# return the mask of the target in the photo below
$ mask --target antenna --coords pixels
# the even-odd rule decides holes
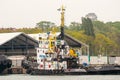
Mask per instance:
[[[60,27],[61,31],[60,37],[63,41],[64,37],[64,19],[65,9],[63,5],[62,4],[61,8],[60,8],[57,10],[61,12],[61,23]]]

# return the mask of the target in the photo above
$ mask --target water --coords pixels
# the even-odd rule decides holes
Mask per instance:
[[[4,75],[0,76],[0,80],[120,80],[120,75],[80,75],[74,76],[70,75],[58,76],[40,76],[42,75],[35,76],[24,74],[16,74],[12,75]]]

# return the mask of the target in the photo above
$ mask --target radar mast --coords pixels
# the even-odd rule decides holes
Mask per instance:
[[[61,8],[60,8],[57,10],[61,12],[61,20],[60,31],[61,29],[60,39],[62,39],[63,41],[64,37],[64,19],[65,9],[63,5],[62,4]]]

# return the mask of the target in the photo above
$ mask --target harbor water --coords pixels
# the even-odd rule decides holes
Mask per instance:
[[[25,74],[13,74],[11,75],[0,75],[0,80],[120,80],[120,75],[76,75],[78,76],[74,75],[69,75],[55,76],[47,76],[49,75],[45,76],[41,75],[43,76],[39,75],[36,76],[35,74],[34,76]]]

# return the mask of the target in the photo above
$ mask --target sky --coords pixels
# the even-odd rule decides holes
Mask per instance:
[[[60,25],[60,12],[56,10],[62,6],[60,5],[64,5],[66,10],[65,13],[65,25],[69,25],[71,21],[72,23],[73,21],[77,22],[80,22],[81,24],[81,17],[84,17],[86,14],[91,13],[95,13],[100,21],[107,22],[112,21],[112,22],[116,21],[120,21],[120,0],[0,0],[0,28],[6,28],[11,27],[16,28],[31,27],[35,27],[37,22],[44,21],[49,21],[53,22],[57,25]]]

